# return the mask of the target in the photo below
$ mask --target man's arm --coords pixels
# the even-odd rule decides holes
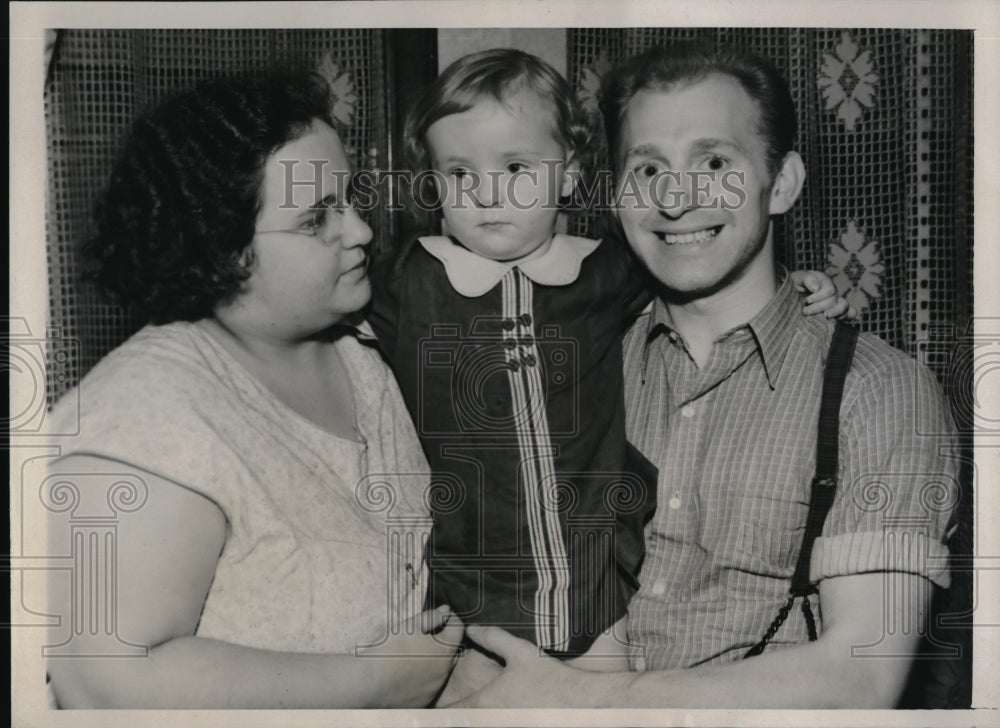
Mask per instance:
[[[819,586],[823,610],[823,633],[816,642],[775,649],[755,658],[722,665],[708,665],[685,670],[626,673],[587,673],[540,655],[535,647],[496,628],[469,628],[468,636],[507,660],[507,669],[495,682],[453,707],[540,707],[835,708],[893,708],[902,691],[926,618],[932,584],[921,576],[903,573],[869,573],[825,579]]]

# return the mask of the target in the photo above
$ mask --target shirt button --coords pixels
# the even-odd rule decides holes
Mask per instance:
[[[530,334],[520,337],[519,342],[522,346],[528,346],[532,345],[534,341],[533,337]]]
[[[513,349],[518,345],[514,339],[505,339],[502,345],[508,349]]]
[[[503,319],[501,326],[506,330],[512,330],[515,326],[515,321],[512,319]]]
[[[682,416],[686,418],[690,418],[694,416],[696,412],[695,407],[689,404],[682,407],[681,412]]]
[[[506,364],[511,371],[515,372],[519,371],[520,367],[520,363],[517,359],[512,359]]]
[[[534,356],[530,354],[522,359],[523,364],[528,367],[532,367],[536,365],[536,360]]]
[[[657,581],[652,588],[652,594],[659,596],[665,593],[666,589],[666,585],[661,581]]]
[[[520,321],[523,326],[530,326],[532,322],[532,318],[530,314],[525,313],[520,316]]]
[[[681,505],[681,500],[679,495],[675,494],[668,502],[668,507],[673,510],[679,509]]]

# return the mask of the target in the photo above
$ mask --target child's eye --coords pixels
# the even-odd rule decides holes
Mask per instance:
[[[468,170],[461,168],[456,168],[449,170],[449,175],[458,178],[462,178],[468,174]]]
[[[520,171],[527,169],[527,165],[523,163],[519,162],[512,162],[507,164],[506,168],[509,173],[514,174]]]

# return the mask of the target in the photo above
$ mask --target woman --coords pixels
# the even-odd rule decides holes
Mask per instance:
[[[394,381],[353,320],[370,297],[366,248],[372,233],[348,202],[346,155],[329,118],[326,90],[314,78],[274,77],[213,82],[174,98],[138,121],[110,180],[92,246],[100,285],[147,316],[152,323],[102,360],[80,385],[81,434],[65,444],[53,470],[81,492],[124,473],[145,483],[146,503],[118,520],[117,633],[126,642],[150,646],[146,659],[87,659],[84,646],[73,659],[48,659],[52,688],[61,707],[269,708],[420,707],[429,704],[450,671],[463,626],[446,608],[418,614],[423,595],[420,543],[426,532],[426,464]],[[69,580],[52,579],[55,612],[72,615]],[[411,524],[402,542],[418,545],[400,554],[387,548],[392,523]],[[68,552],[69,526],[63,520],[50,523],[53,553]],[[67,401],[53,415],[72,418]]]

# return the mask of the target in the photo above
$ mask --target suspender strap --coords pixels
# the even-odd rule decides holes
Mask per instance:
[[[825,369],[823,389],[818,422],[816,472],[812,481],[809,511],[802,544],[792,581],[790,593],[794,596],[804,596],[816,591],[809,578],[810,561],[815,539],[821,534],[825,520],[834,500],[836,490],[839,459],[839,412],[846,378],[853,356],[858,335],[857,329],[838,321],[831,344]]]
[[[839,414],[846,377],[852,361],[859,330],[837,321],[824,372],[824,381],[818,422],[816,472],[811,485],[811,493],[806,526],[788,598],[760,641],[745,654],[745,658],[761,654],[788,616],[796,597],[803,596],[802,607],[810,641],[818,639],[815,622],[808,596],[817,590],[809,579],[809,570],[814,541],[821,534],[825,520],[835,498],[839,460]]]

